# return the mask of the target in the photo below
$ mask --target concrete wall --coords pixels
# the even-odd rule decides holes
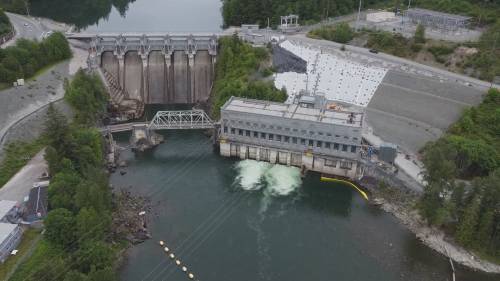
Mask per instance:
[[[165,70],[165,58],[163,54],[159,51],[154,51],[149,54],[148,63],[148,94],[146,100],[147,103],[152,104],[161,104],[168,103],[167,94],[168,96],[167,87],[167,80]]]
[[[119,82],[122,78],[123,77],[119,77],[119,63],[117,57],[111,52],[105,52],[102,54],[101,63],[101,67],[105,70],[113,75]]]
[[[137,51],[130,51],[125,54],[121,60],[112,52],[103,52],[101,56],[101,67],[110,73],[119,80],[121,84],[129,94],[128,98],[141,100],[148,104],[179,104],[194,103],[202,101],[206,101],[209,97],[211,88],[213,81],[213,73],[214,67],[212,57],[207,50],[199,50],[192,58],[190,63],[189,58],[185,51],[174,51],[171,56],[166,56],[160,51],[152,51],[143,58]]]
[[[263,147],[221,140],[220,145],[220,155],[227,157],[235,157],[241,159],[249,159],[290,166],[295,166],[324,174],[329,175],[352,179],[359,179],[363,174],[363,167],[358,161],[347,159],[330,157],[323,155],[306,152],[290,151],[281,149],[277,149],[269,147]]]
[[[193,99],[197,101],[201,100],[205,100],[209,97],[210,91],[212,84],[212,61],[211,57],[207,51],[199,51],[196,53],[193,73],[194,75],[194,88]]]
[[[129,96],[128,98],[133,99],[144,100],[142,93],[142,78],[143,70],[142,61],[138,53],[138,52],[133,51],[125,53],[125,63],[124,80],[125,90],[128,92]]]
[[[189,96],[190,89],[189,78],[189,73],[188,58],[184,51],[175,51],[173,55],[173,76],[174,80],[173,82],[174,96],[173,103],[191,103]]]

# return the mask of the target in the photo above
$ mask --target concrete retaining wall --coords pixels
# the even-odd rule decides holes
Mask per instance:
[[[165,71],[165,57],[160,51],[154,51],[149,54],[148,69],[148,89],[149,89],[146,101],[150,104],[155,104],[168,103],[167,92],[166,94],[167,86],[167,79]]]
[[[342,159],[334,159],[330,157],[325,157],[321,155],[315,155],[311,153],[282,150],[266,147],[261,147],[238,143],[233,143],[225,141],[221,141],[220,146],[220,155],[227,157],[236,157],[240,159],[250,159],[268,162],[274,164],[278,164],[290,166],[294,166],[321,173],[331,175],[353,179],[359,178],[363,173],[363,167],[357,161]],[[344,166],[346,162],[351,163],[349,169]]]
[[[144,101],[142,90],[142,73],[143,75],[142,61],[138,53],[133,51],[131,52],[127,52],[125,56],[125,62],[124,81],[125,89],[129,95],[129,99],[135,99]]]
[[[171,55],[165,54],[161,51],[152,51],[145,55],[135,51],[129,51],[125,55],[120,57],[110,51],[103,52],[101,56],[100,63],[101,67],[116,78],[129,95],[127,98],[143,101],[147,104],[179,104],[194,103],[206,101],[209,97],[213,81],[215,59],[207,50],[200,50],[190,57],[183,51],[174,51]]]

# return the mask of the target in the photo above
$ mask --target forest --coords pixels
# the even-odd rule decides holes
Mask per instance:
[[[4,49],[0,49],[0,82],[11,83],[20,78],[30,78],[39,70],[47,66],[60,61],[71,58],[72,54],[70,47],[64,35],[60,33],[55,33],[40,42],[24,39],[20,39],[17,41],[15,46],[11,46]]]
[[[443,137],[426,145],[423,150],[423,161],[426,167],[426,171],[424,177],[427,183],[424,195],[419,204],[421,214],[433,225],[440,226],[453,235],[458,243],[496,262],[500,262],[500,111],[500,91],[496,89],[491,89],[484,100],[479,106],[468,109],[457,123],[455,123]]]
[[[242,24],[256,23],[266,27],[269,18],[271,25],[275,26],[279,24],[280,16],[291,14],[299,14],[301,23],[308,23],[317,22],[332,17],[353,13],[357,11],[359,2],[358,0],[223,0],[223,5],[222,14],[226,26],[238,26]],[[412,7],[426,8],[446,12],[462,14],[472,16],[478,24],[489,24],[495,22],[500,12],[500,2],[493,0],[486,1],[480,0],[412,0]],[[402,8],[406,7],[408,1],[402,0],[363,0],[362,9],[382,7],[391,9]]]
[[[5,35],[12,31],[12,26],[9,19],[3,10],[4,9],[0,9],[0,37]]]
[[[97,76],[87,74],[80,69],[71,83],[67,83],[66,90],[70,104],[79,106],[74,107],[78,117],[71,123],[52,106],[48,110],[43,139],[46,146],[46,158],[51,176],[51,180],[48,191],[49,201],[49,212],[45,222],[45,234],[32,255],[19,267],[10,280],[57,281],[108,281],[117,280],[114,266],[117,258],[119,247],[111,231],[111,218],[113,210],[112,198],[107,175],[104,170],[102,137],[99,131],[92,128],[96,123],[81,113],[87,108],[97,116],[105,110],[106,100],[106,91]],[[76,92],[83,97],[77,100],[73,97]]]
[[[219,42],[220,46],[220,50],[216,67],[216,77],[214,85],[214,93],[212,105],[212,114],[215,118],[219,118],[220,109],[231,96],[243,97],[255,99],[284,102],[287,97],[286,90],[277,90],[272,82],[263,80],[269,73],[270,69],[263,66],[270,58],[269,50],[265,48],[254,48],[250,45],[243,42],[235,35],[229,38],[221,38]]]

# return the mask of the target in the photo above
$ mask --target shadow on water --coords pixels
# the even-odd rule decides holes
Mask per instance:
[[[303,202],[308,205],[311,209],[321,213],[333,215],[341,217],[348,217],[351,212],[353,197],[358,195],[349,186],[337,183],[325,182],[320,181],[320,175],[316,173],[310,173],[303,181],[301,192]]]
[[[113,7],[116,8],[120,15],[125,17],[129,4],[137,0],[88,0],[84,1],[80,0],[32,0],[30,3],[30,12],[33,16],[50,18],[56,21],[73,24],[79,29],[83,29],[91,25],[98,23],[100,19],[107,18],[111,12]]]

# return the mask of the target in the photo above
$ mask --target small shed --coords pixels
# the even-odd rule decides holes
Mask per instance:
[[[389,143],[384,143],[380,145],[378,159],[390,164],[394,164],[397,156],[397,147],[395,144]]]

